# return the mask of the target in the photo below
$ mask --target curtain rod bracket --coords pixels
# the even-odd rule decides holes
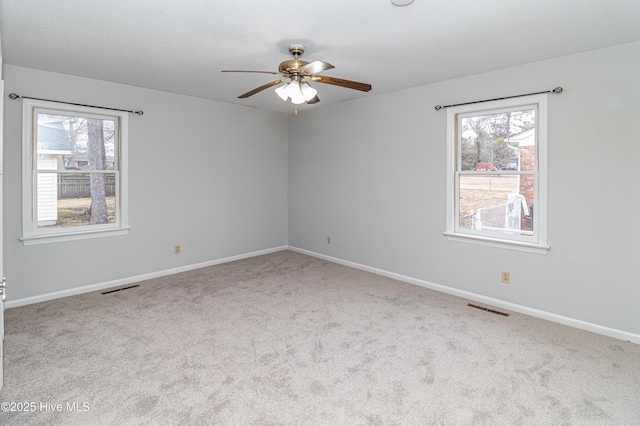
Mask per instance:
[[[97,106],[61,101],[31,97],[21,96],[15,93],[11,93],[8,95],[10,99],[15,100],[20,98],[24,99],[28,99],[44,101],[59,103],[77,106],[96,108],[131,113],[139,115],[143,115],[143,110],[128,110]]]
[[[559,94],[563,92],[563,88],[559,86],[551,90],[526,94],[510,96],[498,98],[477,101],[448,105],[443,106],[439,105],[435,105],[435,110],[439,111],[444,108],[480,103],[494,101],[514,98],[527,96],[540,94],[551,93]]]

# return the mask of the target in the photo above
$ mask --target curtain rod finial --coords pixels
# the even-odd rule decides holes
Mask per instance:
[[[563,88],[558,86],[558,87],[555,88],[551,91],[554,93],[558,94],[563,92]]]
[[[10,95],[9,93],[9,98],[13,100],[20,98],[20,96],[15,93],[11,93]]]

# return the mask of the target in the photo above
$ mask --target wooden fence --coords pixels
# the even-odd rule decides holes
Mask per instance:
[[[88,174],[58,174],[58,199],[71,198],[90,198],[90,178]],[[115,175],[108,174],[105,175],[106,179],[105,188],[106,196],[115,196]]]

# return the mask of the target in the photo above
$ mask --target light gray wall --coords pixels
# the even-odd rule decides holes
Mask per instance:
[[[21,101],[5,101],[4,159],[5,167],[4,199],[5,227],[5,270],[9,280],[8,300],[12,301],[136,276],[286,245],[287,161],[287,116],[283,114],[134,87],[5,65],[6,93],[16,92],[21,95],[128,109],[143,109],[144,116],[131,115],[129,122],[129,216],[132,229],[129,235],[59,243],[25,246],[17,239],[21,236]],[[182,255],[173,255],[173,244],[182,244]]]
[[[625,45],[314,109],[296,117],[178,95],[5,65],[6,91],[32,96],[144,110],[146,114],[130,118],[130,235],[25,247],[18,241],[21,231],[21,102],[5,101],[5,268],[9,281],[9,301],[200,263],[287,244],[348,261],[640,335],[640,292],[635,264],[640,253],[640,231],[634,220],[640,204],[635,186],[640,148],[636,117],[640,116],[640,43]],[[435,111],[432,106],[549,89],[561,84],[566,92],[549,97],[549,255],[538,255],[452,242],[444,238],[445,111]],[[512,285],[500,284],[500,270],[510,270]],[[173,244],[182,244],[183,255],[172,254]],[[326,245],[326,235],[332,235],[332,245]]]
[[[640,334],[640,279],[637,272],[640,252],[640,228],[636,218],[640,208],[638,184],[640,93],[640,42],[521,66],[319,108],[289,121],[289,182],[288,239],[291,246],[472,293],[635,334]],[[548,220],[550,251],[546,256],[448,241],[442,234],[445,228],[446,111],[434,111],[434,106],[552,89],[559,85],[565,88],[561,95],[548,95]],[[500,270],[511,271],[511,285],[500,284]],[[327,234],[332,236],[332,245],[326,243]]]

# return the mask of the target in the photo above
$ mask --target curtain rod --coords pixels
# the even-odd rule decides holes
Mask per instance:
[[[23,99],[27,99],[45,101],[66,104],[70,105],[88,107],[109,110],[132,113],[139,115],[143,115],[143,110],[128,110],[113,108],[83,104],[60,101],[47,99],[37,98],[33,97],[21,96],[15,93],[9,94],[9,98],[13,100],[21,98]]]
[[[436,110],[440,110],[444,108],[454,107],[459,106],[487,102],[514,98],[527,96],[541,94],[550,93],[554,93],[558,94],[563,92],[563,87],[557,87],[553,89],[546,91],[525,94],[510,96],[491,99],[470,102],[448,105],[442,106],[437,104],[435,107]]]

